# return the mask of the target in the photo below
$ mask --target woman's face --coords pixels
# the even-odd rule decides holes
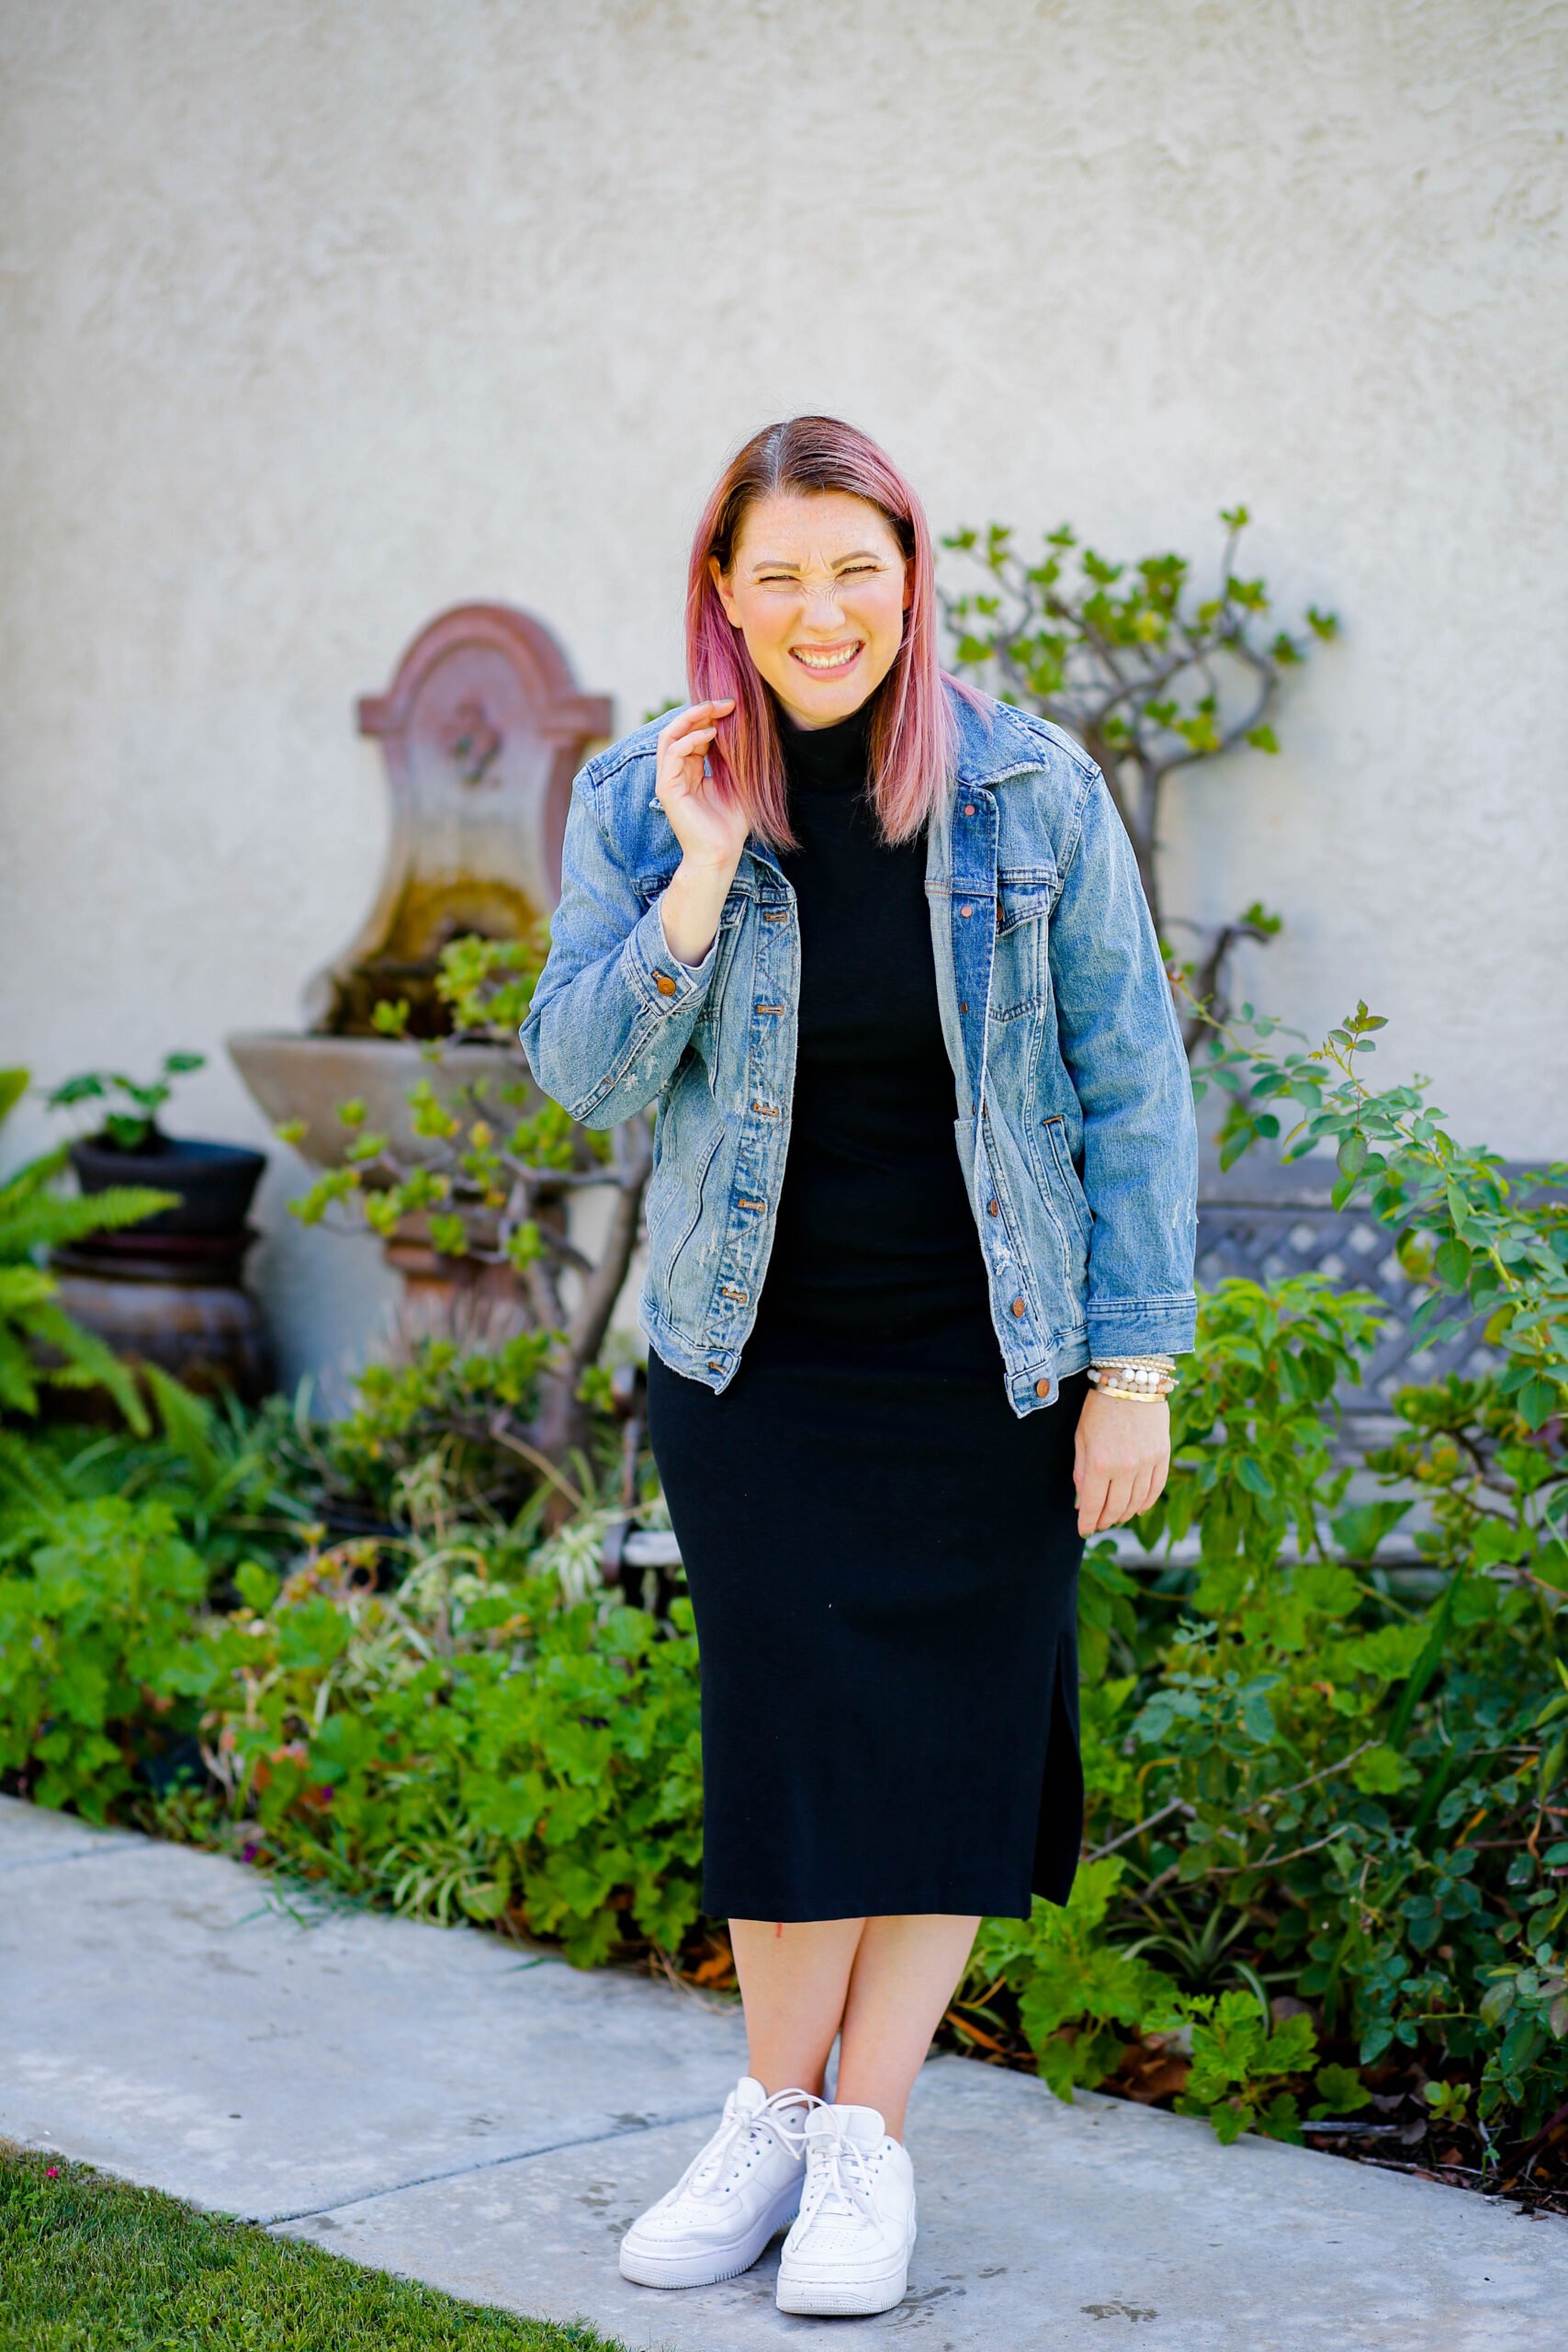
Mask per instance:
[[[894,530],[880,507],[850,492],[775,493],[753,502],[742,520],[728,576],[711,556],[708,564],[729,620],[740,632],[754,665],[798,726],[819,729],[847,716],[864,702],[890,670],[899,649],[908,596],[908,568]]]

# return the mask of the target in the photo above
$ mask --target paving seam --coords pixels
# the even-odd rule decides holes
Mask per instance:
[[[482,2159],[346,2196],[319,2207],[266,2215],[249,2214],[240,2217],[266,2228],[318,2217],[398,2194],[413,2188],[467,2177],[484,2170],[527,2163],[547,2154],[635,2137],[644,2132],[711,2117],[715,2107],[711,2099],[686,2109],[650,2117],[640,2122],[582,2134],[542,2146]]]
[[[85,1859],[100,1860],[108,1858],[111,1854],[121,1856],[141,1850],[134,1841],[129,1839],[104,1848],[85,1847],[52,1854],[0,1860],[0,1873],[39,1869]]]

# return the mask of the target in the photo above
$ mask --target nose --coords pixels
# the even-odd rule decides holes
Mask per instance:
[[[807,583],[804,593],[806,613],[809,625],[829,628],[840,623],[843,616],[843,605],[835,582],[814,587]]]

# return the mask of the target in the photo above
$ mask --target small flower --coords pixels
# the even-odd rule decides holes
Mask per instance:
[[[51,2166],[46,2168],[45,2177],[51,2179],[61,2177],[61,2166]]]

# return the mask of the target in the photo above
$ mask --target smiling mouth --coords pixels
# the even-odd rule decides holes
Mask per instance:
[[[814,673],[829,675],[842,673],[850,668],[863,649],[864,641],[856,639],[836,648],[791,648],[791,658]]]

